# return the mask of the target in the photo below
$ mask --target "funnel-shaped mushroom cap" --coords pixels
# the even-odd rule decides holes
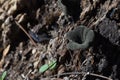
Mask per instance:
[[[68,45],[67,43],[67,48],[71,50],[84,49],[88,48],[90,45],[90,43],[92,43],[94,38],[94,34],[93,30],[91,30],[88,28],[84,26],[80,26],[75,29],[69,32],[68,32],[66,36],[69,41]]]

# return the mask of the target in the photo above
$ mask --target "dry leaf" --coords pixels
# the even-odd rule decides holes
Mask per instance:
[[[65,67],[62,65],[60,65],[58,69],[58,76],[63,73],[65,72]]]
[[[10,45],[9,45],[4,49],[3,53],[3,57],[5,57],[9,51],[10,49]]]
[[[0,62],[0,71],[2,71],[2,68],[4,60],[3,58]]]
[[[17,3],[16,1],[12,7],[10,7],[10,9],[8,11],[8,15],[13,14],[17,9]]]
[[[4,62],[5,57],[9,51],[10,49],[10,45],[9,45],[4,49],[2,58],[0,62],[0,70],[3,70],[1,69]]]
[[[19,19],[18,23],[21,23],[23,20],[24,22],[27,14],[23,13],[25,14],[21,15],[21,17]]]

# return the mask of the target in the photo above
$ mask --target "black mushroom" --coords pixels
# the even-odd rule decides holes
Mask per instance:
[[[67,43],[67,48],[71,50],[84,49],[90,48],[89,47],[93,41],[94,39],[94,34],[93,30],[90,29],[86,27],[81,25],[82,26],[80,26],[75,29],[71,31],[66,34],[66,37],[69,41],[68,45]]]

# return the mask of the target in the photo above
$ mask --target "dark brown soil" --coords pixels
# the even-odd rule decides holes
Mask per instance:
[[[1,0],[0,3],[0,60],[0,74],[7,70],[7,75],[5,80],[120,80],[120,23],[120,0],[73,0],[75,1],[69,0],[62,0],[62,3],[67,7],[65,8],[58,3],[58,0]],[[66,46],[68,42],[66,38],[66,32],[70,31],[79,26],[80,25],[84,25],[89,28],[93,30],[95,34],[95,38],[92,44],[88,49],[84,50],[78,49],[80,50],[68,50]],[[39,68],[46,63],[54,59],[58,60],[57,61],[57,65],[55,69],[51,70],[47,70],[46,72],[42,73],[39,72]]]

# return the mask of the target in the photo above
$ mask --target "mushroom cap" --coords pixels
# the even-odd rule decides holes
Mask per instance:
[[[86,27],[81,25],[82,26],[80,26],[75,29],[71,31],[66,34],[66,37],[69,41],[68,45],[67,43],[67,48],[71,50],[84,49],[88,48],[93,41],[94,39],[94,34],[93,30],[90,29]]]

